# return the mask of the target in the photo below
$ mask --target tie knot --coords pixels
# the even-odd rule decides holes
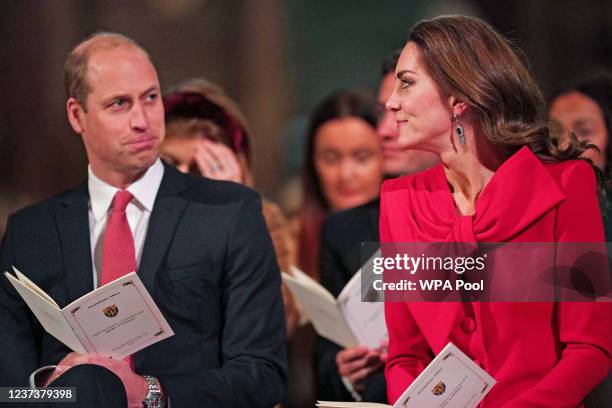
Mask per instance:
[[[125,190],[121,190],[116,193],[114,197],[114,204],[113,211],[116,211],[125,212],[125,210],[130,201],[132,200],[133,196],[129,191]]]

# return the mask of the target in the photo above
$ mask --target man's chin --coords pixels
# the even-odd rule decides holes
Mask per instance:
[[[409,173],[410,171],[409,166],[406,166],[405,160],[396,159],[394,160],[386,160],[383,168],[385,176],[389,178],[401,176]]]
[[[155,163],[159,156],[159,154],[143,154],[136,157],[129,167],[129,171],[132,173],[143,173]]]
[[[160,157],[160,154],[158,149],[153,149],[149,150],[140,152],[137,156],[139,164],[142,166],[146,166],[147,168],[154,164],[156,160]]]

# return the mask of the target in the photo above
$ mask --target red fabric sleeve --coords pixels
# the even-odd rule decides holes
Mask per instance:
[[[562,350],[560,362],[533,387],[522,393],[504,405],[505,408],[548,407],[577,407],[589,392],[605,378],[612,365],[612,303],[590,303],[558,302],[557,323]],[[580,161],[571,164],[562,172],[560,180],[566,199],[558,208],[557,221],[557,237],[559,242],[604,242],[603,225],[598,202],[595,176],[592,167],[585,162]]]
[[[416,324],[406,303],[402,302],[385,302],[385,315],[389,338],[388,358],[385,369],[385,374],[387,382],[387,393],[390,404],[394,404],[405,390],[420,373],[432,361],[432,354],[425,338]],[[384,183],[381,193],[380,216],[380,238],[382,243],[394,241],[391,232],[389,215],[386,208],[386,201],[389,196],[387,189],[389,182]]]

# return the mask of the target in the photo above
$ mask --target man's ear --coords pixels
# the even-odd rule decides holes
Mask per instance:
[[[80,135],[83,131],[83,116],[85,111],[80,103],[74,98],[70,97],[67,101],[66,105],[67,111],[67,115],[70,123],[74,131]]]

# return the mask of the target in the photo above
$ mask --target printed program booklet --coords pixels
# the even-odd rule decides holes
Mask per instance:
[[[343,289],[337,299],[321,285],[297,268],[291,268],[291,274],[282,272],[282,279],[300,303],[318,334],[341,346],[346,348],[365,345],[372,349],[378,349],[382,340],[387,339],[387,331],[384,316],[384,302],[363,302],[361,298],[361,270],[356,273]]]
[[[130,273],[83,296],[61,309],[51,297],[14,267],[16,277],[5,271],[5,275],[32,311],[46,331],[74,351],[83,354],[96,354],[109,358],[122,359],[151,345],[174,335],[174,333],[135,272]]]
[[[487,373],[453,344],[449,343],[404,392],[393,406],[382,404],[363,402],[348,402],[318,401],[316,406],[320,408],[380,408],[384,407],[391,408],[434,408],[451,407],[474,408],[478,405],[496,383],[496,380]]]

